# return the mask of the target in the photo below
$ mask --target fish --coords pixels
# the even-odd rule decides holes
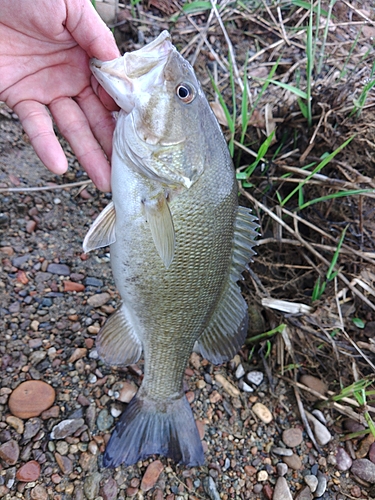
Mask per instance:
[[[204,452],[192,411],[183,389],[183,377],[190,356],[194,349],[213,364],[221,364],[232,358],[245,341],[248,325],[248,308],[237,283],[255,252],[258,224],[250,209],[238,205],[238,187],[232,162],[225,139],[192,67],[175,48],[167,31],[163,31],[155,40],[140,49],[113,60],[104,62],[95,59],[90,62],[93,74],[120,107],[113,138],[112,169],[112,200],[94,222],[84,240],[83,247],[86,252],[109,245],[112,272],[122,303],[98,333],[96,344],[99,357],[110,366],[124,366],[136,363],[144,355],[144,376],[138,391],[122,413],[112,433],[103,457],[103,467],[129,466],[151,455],[162,455],[187,466],[203,465]]]

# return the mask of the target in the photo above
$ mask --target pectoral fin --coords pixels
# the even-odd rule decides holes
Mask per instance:
[[[116,241],[115,230],[115,221],[116,217],[115,208],[113,202],[110,202],[95,220],[85,238],[83,244],[83,251],[86,253],[92,250],[108,246]]]
[[[165,196],[160,196],[154,200],[146,200],[142,202],[145,210],[146,219],[149,225],[154,243],[157,250],[167,270],[173,261],[175,246],[175,234],[172,216]]]

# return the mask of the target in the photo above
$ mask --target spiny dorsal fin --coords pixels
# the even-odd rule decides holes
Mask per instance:
[[[99,356],[104,362],[110,365],[124,366],[136,363],[140,358],[142,351],[142,345],[132,325],[126,309],[123,304],[117,311],[110,316],[105,324],[99,332],[96,341],[96,345]]]
[[[83,249],[85,253],[88,253],[89,251],[108,246],[116,241],[115,230],[115,224],[116,214],[113,202],[110,202],[95,220],[85,238],[83,244]]]
[[[235,221],[234,236],[234,245],[232,259],[232,273],[234,274],[233,278],[235,282],[240,279],[240,275],[246,268],[248,264],[252,260],[252,256],[256,253],[252,248],[257,245],[256,240],[258,233],[259,224],[256,222],[257,218],[251,214],[251,209],[240,206],[238,208],[238,213]]]
[[[145,211],[146,219],[149,225],[155,246],[167,270],[173,261],[175,246],[175,234],[172,216],[169,207],[168,203],[164,195],[162,195],[152,200],[144,200],[143,204]]]

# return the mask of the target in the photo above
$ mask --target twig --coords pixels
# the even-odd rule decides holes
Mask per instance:
[[[57,190],[77,187],[92,184],[92,180],[86,180],[88,181],[83,181],[52,186],[29,187],[13,188],[0,188],[0,193],[15,192],[35,192],[42,191]]]

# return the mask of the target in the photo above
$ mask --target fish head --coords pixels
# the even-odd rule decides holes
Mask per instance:
[[[139,50],[129,53],[112,61],[102,62],[94,59],[91,63],[91,69],[100,83],[113,98],[128,117],[127,126],[116,142],[118,147],[127,153],[122,155],[130,157],[137,165],[138,170],[152,178],[167,184],[181,186],[188,188],[198,179],[204,168],[205,135],[202,125],[202,105],[208,105],[192,67],[176,50],[167,31],[163,31],[154,41]]]

